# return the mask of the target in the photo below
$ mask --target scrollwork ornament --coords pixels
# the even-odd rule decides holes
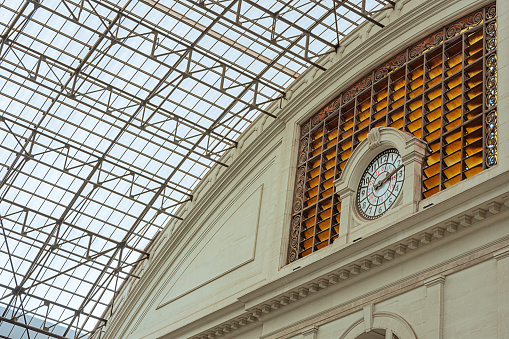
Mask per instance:
[[[488,20],[494,18],[496,15],[496,5],[490,5],[486,10],[486,19]]]
[[[295,212],[299,211],[302,209],[303,199],[305,180],[305,167],[303,166],[297,169],[297,178],[295,192],[294,201],[294,205],[293,207]]]
[[[487,101],[486,105],[488,109],[492,108],[497,105],[497,92],[495,88],[491,88],[487,91],[486,96]]]
[[[483,18],[482,12],[478,12],[474,14],[469,16],[467,19],[467,25],[470,27],[478,25],[482,22]]]
[[[373,76],[369,75],[350,89],[343,94],[343,98],[342,99],[344,104],[348,102],[363,90],[371,86],[372,82],[372,77]]]
[[[296,192],[295,194],[294,211],[300,211],[298,210],[302,209],[303,195],[303,193],[301,192]]]
[[[300,227],[300,223],[301,219],[300,215],[298,215],[293,218],[291,228],[290,240],[289,253],[288,262],[292,262],[298,259],[298,239]]]
[[[497,103],[497,90],[496,86],[497,82],[497,62],[496,55],[492,53],[486,60],[486,107],[489,109],[494,107]]]
[[[488,89],[495,88],[497,84],[497,80],[496,77],[492,77],[494,76],[487,78],[487,84],[486,86]]]
[[[496,165],[497,161],[497,111],[493,111],[488,113],[486,117],[486,165],[489,167]]]
[[[327,113],[323,110],[316,115],[312,118],[311,123],[312,127],[316,126],[317,125],[321,122],[327,117]]]
[[[338,98],[334,100],[332,104],[333,109],[335,110],[339,109],[340,105],[340,98]]]
[[[323,112],[327,114],[327,116],[329,115],[336,110],[340,106],[339,103],[339,99],[337,99],[330,102],[324,109],[323,107]]]
[[[299,165],[307,160],[308,148],[308,137],[306,137],[302,139],[299,147]]]
[[[413,59],[417,57],[427,50],[438,45],[442,43],[443,39],[443,35],[442,31],[440,31],[428,37],[418,44],[414,45],[409,51],[409,59]]]
[[[459,24],[449,26],[446,30],[446,39],[449,39],[455,36],[461,32],[462,26]]]
[[[446,28],[446,39],[449,39],[461,33],[464,29],[468,29],[478,25],[483,22],[483,16],[482,11],[479,11],[461,19],[455,23],[451,25]]]
[[[443,42],[443,37],[442,32],[439,32],[433,35],[429,38],[429,44],[432,46],[436,46]]]
[[[486,62],[488,66],[492,66],[496,67],[497,59],[496,61],[496,56],[494,55],[490,55],[486,60]]]
[[[385,68],[380,68],[375,71],[374,74],[374,80],[377,81],[387,76],[389,69],[384,67]]]
[[[486,26],[486,32],[487,36],[491,37],[495,37],[494,36],[496,32],[496,24],[493,22]]]
[[[383,66],[377,69],[374,73],[374,80],[375,82],[383,78],[388,75],[388,73],[401,66],[406,63],[406,55],[404,54],[400,54],[400,55],[393,59],[389,62]]]
[[[346,92],[343,96],[343,104],[344,104],[350,101],[354,96],[352,92]]]
[[[447,27],[446,30],[446,39],[450,39],[459,34],[464,30],[474,27],[480,24],[483,20],[483,16],[482,11],[479,11],[461,19]]]
[[[491,51],[495,50],[496,46],[496,39],[489,39],[486,43],[486,48],[487,52],[491,52]]]
[[[301,131],[301,137],[305,135],[309,132],[310,128],[310,122],[308,122],[302,126]]]

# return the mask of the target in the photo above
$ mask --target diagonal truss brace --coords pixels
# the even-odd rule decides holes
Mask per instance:
[[[345,0],[333,0],[335,4],[345,7],[348,10],[362,17],[368,21],[382,28],[386,27],[377,20],[373,19],[371,13],[366,10],[366,0],[362,0],[360,9],[357,5],[351,4]],[[395,5],[395,2],[389,0],[386,0],[390,7],[386,7],[382,10],[394,9]]]
[[[201,7],[212,14],[212,16],[220,18],[224,21],[231,25],[237,26],[243,30],[254,36],[258,39],[264,41],[269,44],[274,46],[278,49],[303,61],[325,72],[326,68],[315,62],[296,52],[291,49],[295,44],[291,44],[290,46],[286,47],[281,45],[276,41],[263,35],[256,32],[248,28],[243,25],[238,21],[230,19],[224,15],[222,15],[213,10],[209,7],[204,6],[200,6],[199,2],[191,0],[184,0],[194,5]],[[299,41],[301,37],[305,35],[304,33],[297,37]]]

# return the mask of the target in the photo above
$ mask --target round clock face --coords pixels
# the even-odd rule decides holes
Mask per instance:
[[[404,168],[400,154],[396,149],[389,149],[382,152],[376,156],[365,170],[362,176],[357,192],[357,208],[361,216],[366,219],[376,219],[385,213],[395,202],[402,189],[404,178]]]

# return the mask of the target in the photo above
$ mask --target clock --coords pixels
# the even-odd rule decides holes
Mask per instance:
[[[372,220],[378,218],[391,208],[397,200],[402,190],[405,176],[405,170],[400,153],[396,148],[391,148],[383,151],[373,158],[373,159],[364,171],[358,186],[356,200],[357,209],[361,217],[368,220]]]
[[[335,239],[334,244],[337,248],[372,235],[385,228],[395,226],[400,221],[418,212],[422,194],[422,170],[427,148],[426,142],[409,133],[401,131],[391,127],[376,127],[371,129],[367,135],[352,152],[339,178],[334,181],[334,185],[341,202],[339,236]]]

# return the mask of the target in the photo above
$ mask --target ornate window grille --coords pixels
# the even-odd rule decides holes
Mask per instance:
[[[497,163],[497,104],[496,5],[492,4],[476,11],[443,28],[400,53],[391,60],[373,71],[352,87],[341,94],[302,125],[292,217],[288,262],[294,261],[333,243],[340,233],[341,202],[338,195],[333,192],[333,181],[341,176],[342,171],[353,150],[366,136],[372,127],[389,126],[408,132],[428,142],[428,153],[423,170],[422,194],[425,199],[466,179]]]

